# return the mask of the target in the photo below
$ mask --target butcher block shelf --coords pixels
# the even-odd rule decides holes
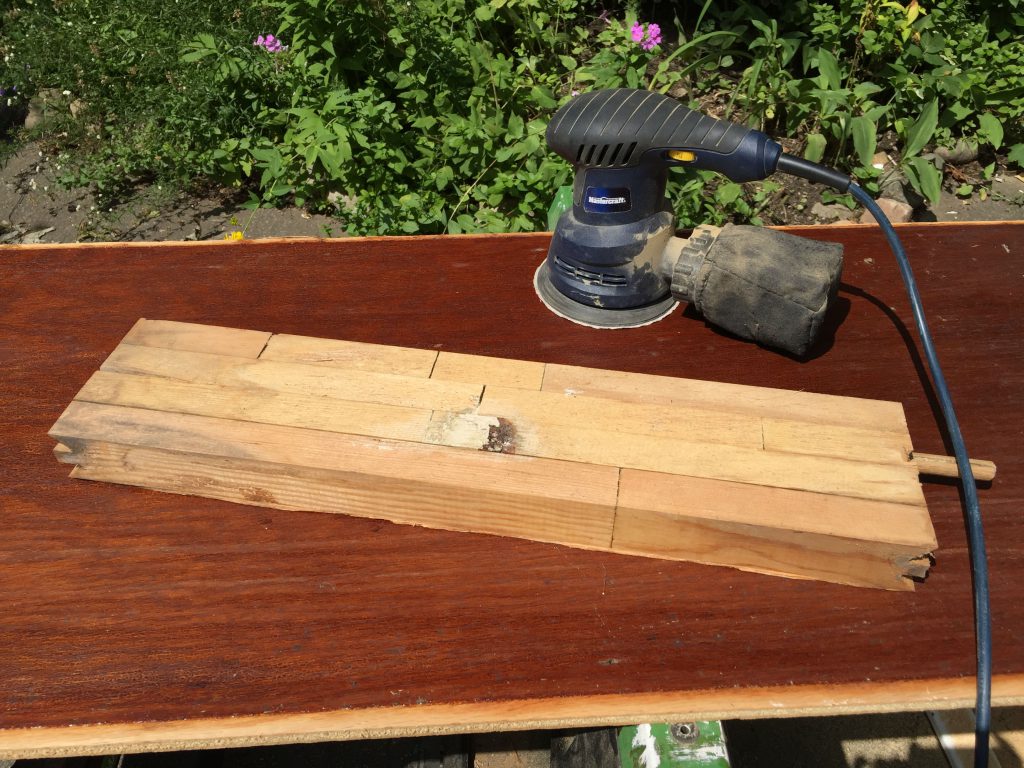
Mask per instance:
[[[924,576],[936,545],[901,404],[890,402],[262,332],[142,318],[94,373],[50,431],[59,461],[75,465],[71,476],[280,509],[341,513],[429,527],[509,536],[634,555],[701,562],[778,575],[898,590]]]

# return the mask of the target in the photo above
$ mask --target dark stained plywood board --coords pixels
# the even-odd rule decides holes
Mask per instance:
[[[799,362],[722,335],[680,312],[660,323],[631,331],[597,332],[562,321],[544,310],[532,292],[532,272],[547,251],[546,235],[7,248],[0,252],[0,427],[6,454],[0,466],[0,680],[0,755],[170,748],[180,744],[247,743],[428,731],[632,721],[676,714],[755,715],[963,705],[973,700],[973,632],[966,546],[956,485],[944,481],[924,486],[942,557],[915,593],[894,593],[772,578],[687,563],[669,563],[521,541],[398,526],[370,520],[280,512],[70,480],[52,457],[47,428],[139,316],[298,334],[901,401],[916,450],[947,454],[918,356],[908,353],[910,315],[895,267],[876,228],[825,227],[793,231],[845,243],[848,255],[837,315],[843,322],[807,362]],[[997,462],[1000,476],[980,494],[989,535],[997,702],[1020,702],[1024,693],[1024,342],[1020,333],[1024,224],[902,226],[971,453]]]

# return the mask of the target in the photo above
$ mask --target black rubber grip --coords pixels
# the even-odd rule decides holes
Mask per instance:
[[[851,177],[836,170],[804,159],[784,154],[778,158],[776,170],[806,179],[832,187],[843,193],[847,192],[852,182]]]
[[[608,89],[582,94],[566,104],[557,111],[548,126],[546,137],[549,147],[577,167],[627,167],[637,165],[647,150],[658,148],[681,148],[702,150],[727,155],[734,152],[749,134],[758,132],[741,125],[714,119],[691,109],[672,98],[655,92],[631,89]]]

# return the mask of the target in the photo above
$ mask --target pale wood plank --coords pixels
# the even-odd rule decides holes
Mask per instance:
[[[158,377],[123,374],[98,370],[75,397],[77,401],[141,408],[169,412],[387,438],[399,440],[419,441],[423,439],[431,414],[431,410],[335,399],[326,404],[324,398],[280,392],[269,397],[262,391],[183,382]]]
[[[440,529],[498,535],[558,543],[570,542],[576,547],[605,549],[610,545],[614,503],[614,492],[604,494],[608,503],[598,504],[574,500],[546,498],[529,488],[526,493],[495,490],[490,484],[436,484],[420,479],[410,480],[397,476],[383,477],[366,474],[179,453],[162,450],[88,442],[78,454],[78,466],[72,471],[72,477],[132,485],[184,495],[198,495],[243,504],[280,509],[343,514]]]
[[[936,547],[935,535],[926,508],[647,472],[622,471],[612,550],[735,567],[744,570],[894,590],[912,590],[915,578],[924,577],[930,565],[929,555]]]
[[[477,383],[530,390],[540,390],[544,375],[545,367],[543,363],[441,351],[438,356],[431,378],[441,380]]]
[[[627,553],[722,564],[759,571],[893,589],[907,588],[906,575],[923,575],[934,540],[899,404],[599,371],[443,353],[432,363],[432,377],[424,375],[432,353],[290,336],[280,347],[264,344],[270,354],[293,359],[253,359],[122,343],[53,427],[59,461],[79,464],[75,476],[282,508],[340,512],[449,529],[493,533]],[[597,382],[597,396],[559,385],[558,369],[568,370],[578,383]],[[379,372],[380,366],[416,375]]]
[[[262,360],[315,364],[348,369],[425,378],[429,377],[438,355],[437,351],[283,334],[273,334],[260,356]]]
[[[769,418],[763,420],[764,449],[770,451],[837,457],[867,462],[904,464],[908,461],[913,448],[909,434],[906,430],[894,431]]]
[[[187,382],[264,391],[268,394],[278,392],[435,410],[458,410],[471,408],[478,403],[482,388],[478,385],[401,376],[363,371],[335,369],[328,366],[246,359],[233,357],[123,345],[115,349],[103,364],[101,370],[121,373],[156,376]]]
[[[762,420],[756,416],[695,408],[626,402],[603,398],[580,396],[557,391],[532,392],[488,385],[477,412],[481,415],[506,418],[516,429],[536,434],[544,434],[549,426],[584,427],[610,432],[655,436],[685,440],[736,445],[757,449],[762,447]]]
[[[911,711],[942,707],[971,707],[975,694],[973,677],[962,677],[759,687],[734,687],[682,691],[627,693],[456,703],[429,703],[415,706],[359,707],[312,712],[109,723],[53,727],[0,729],[0,759],[11,759],[187,750],[213,747],[244,747],[374,738],[393,738],[440,734],[595,727],[647,720],[655,722],[686,722],[702,720],[771,718],[783,713],[792,717]],[[993,703],[1012,707],[1024,703],[1024,674],[1002,674],[993,679]]]
[[[125,344],[224,355],[254,359],[258,357],[272,335],[268,332],[257,331],[164,320],[143,319],[138,320],[121,342]]]
[[[498,493],[533,495],[559,501],[577,501],[614,507],[618,480],[617,468],[573,465],[523,456],[508,456],[486,452],[303,429],[73,401],[50,431],[50,435],[76,452],[88,442],[119,444],[187,454],[240,459],[295,468],[309,468],[450,487],[453,494],[465,489],[485,489]]]
[[[893,545],[885,547],[804,532],[798,533],[665,513],[622,506],[617,512],[613,550],[626,554],[642,554],[714,565],[725,565],[742,570],[799,578],[814,579],[849,585],[896,590],[913,590],[913,582],[908,576],[922,577],[928,570],[927,552]]]
[[[930,517],[926,507],[758,485],[753,485],[713,479],[626,469],[620,475],[619,506],[645,509],[669,516],[698,517],[712,521],[758,527],[763,529],[816,534],[872,544],[883,543],[910,547],[921,552],[934,550],[937,544]]]
[[[835,457],[875,463],[906,463],[912,448],[909,435],[905,433],[778,419],[764,419],[748,413],[693,407],[626,401],[555,391],[529,392],[488,385],[477,413],[482,415],[501,416],[514,424],[531,423],[531,428],[541,432],[550,424],[569,426],[580,425],[600,430],[674,438],[692,442],[729,444],[772,451]]]
[[[635,402],[710,408],[773,418],[849,426],[882,431],[906,432],[906,422],[902,407],[899,403],[706,381],[548,364],[543,385],[545,391],[568,391],[581,395]]]
[[[650,435],[640,435],[546,423],[541,429],[529,422],[508,424],[509,453],[576,462],[723,480],[906,504],[925,505],[924,497],[913,464],[873,463],[831,457],[768,452],[755,448],[680,440]],[[479,448],[479,438],[488,434],[496,417],[471,414],[452,414],[445,417],[443,424],[432,423],[431,439],[443,445]]]

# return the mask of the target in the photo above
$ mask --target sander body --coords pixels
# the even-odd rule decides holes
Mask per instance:
[[[843,247],[753,226],[696,227],[688,237],[676,237],[672,208],[665,196],[667,174],[674,165],[714,170],[737,182],[760,180],[775,172],[785,172],[852,194],[875,218],[896,258],[962,481],[974,596],[977,655],[977,685],[974,766],[987,767],[991,717],[992,647],[988,570],[982,521],[973,470],[927,323],[909,260],[895,229],[869,194],[841,172],[789,155],[765,133],[705,116],[664,95],[640,90],[614,89],[591,92],[574,98],[557,111],[547,129],[548,146],[575,166],[573,205],[557,221],[547,256],[535,275],[535,287],[543,302],[556,313],[575,322],[599,328],[623,328],[649,324],[669,314],[678,301],[686,301],[708,321],[738,336],[802,357],[810,352],[841,277]]]
[[[697,227],[688,238],[677,237],[672,206],[665,193],[669,172],[673,167],[711,169],[737,182],[760,180],[781,169],[801,176],[804,163],[784,154],[781,146],[762,132],[706,116],[669,97],[643,90],[609,89],[579,95],[556,112],[545,134],[549,147],[574,165],[573,206],[559,218],[546,259],[537,271],[534,284],[541,299],[556,314],[581,324],[599,328],[630,328],[652,323],[668,315],[681,300],[690,303],[706,320],[734,334],[797,355],[805,355],[816,336],[840,279],[843,247],[753,226]]]

